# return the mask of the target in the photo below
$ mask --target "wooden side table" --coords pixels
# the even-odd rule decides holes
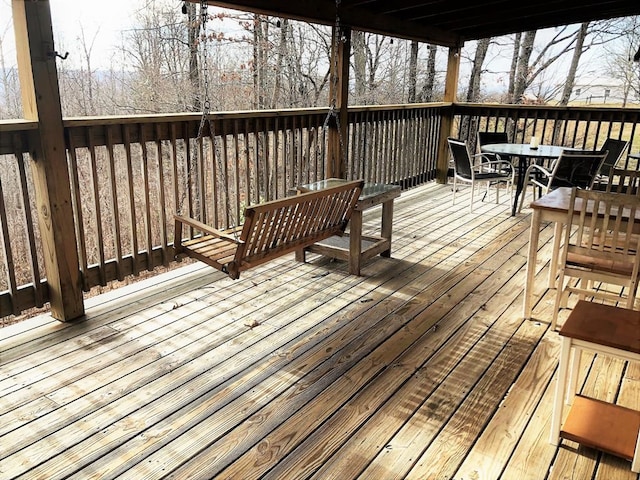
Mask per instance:
[[[578,364],[581,352],[585,350],[626,360],[640,362],[640,312],[624,308],[594,303],[580,299],[559,332],[562,337],[562,344],[555,395],[550,442],[555,445],[563,438],[624,458],[632,462],[631,471],[640,473],[640,411],[575,394],[576,390]],[[572,406],[565,421],[561,426],[566,394],[566,402]],[[572,363],[570,373],[568,363]],[[573,352],[573,361],[569,360]]]
[[[350,262],[349,263],[349,274],[360,275],[361,266],[363,262],[379,254],[385,257],[390,257],[392,236],[393,210],[393,200],[401,195],[401,187],[396,185],[374,184],[365,184],[351,217],[349,229],[349,233],[342,236],[334,236],[308,247],[303,251],[296,253],[296,260],[305,261],[305,251],[316,253]],[[364,210],[382,204],[380,236],[362,236],[362,218]],[[345,180],[332,178],[310,184],[299,186],[297,189],[300,193],[329,187]]]

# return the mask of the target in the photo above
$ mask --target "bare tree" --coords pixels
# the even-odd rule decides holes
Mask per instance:
[[[201,25],[199,18],[205,19],[198,16],[195,3],[189,2],[185,2],[183,11],[187,16],[187,43],[189,47],[189,80],[193,93],[194,91],[193,110],[201,110],[203,101],[199,94],[200,90],[199,86],[201,81],[200,70],[200,65],[198,51],[199,39],[198,35]]]
[[[407,100],[410,103],[415,103],[416,99],[417,81],[417,71],[418,57],[419,43],[416,41],[412,41],[410,45],[409,75],[408,97]]]
[[[512,93],[510,100],[513,103],[521,103],[525,98],[526,91],[537,82],[537,93],[548,92],[557,92],[563,90],[570,93],[574,86],[577,77],[580,60],[586,51],[596,46],[600,46],[615,39],[620,35],[619,30],[616,26],[620,20],[608,20],[604,21],[584,23],[578,26],[565,26],[553,30],[554,34],[549,40],[541,44],[535,42],[537,32],[525,32],[520,39],[516,38],[516,45],[519,40],[519,54],[514,68],[515,74],[508,90]],[[573,56],[569,72],[561,78],[560,83],[542,86],[543,79],[551,66],[566,58],[569,55]],[[543,96],[537,96],[534,101],[544,103],[548,99]]]
[[[437,46],[433,45],[427,45],[427,61],[425,71],[425,79],[420,92],[420,102],[430,102],[435,100],[436,70],[436,62]]]
[[[22,109],[19,82],[17,68],[8,66],[6,62],[4,48],[6,35],[8,34],[10,23],[7,23],[0,36],[0,90],[3,94],[0,98],[0,119],[11,118],[20,118],[22,115]]]
[[[622,21],[619,25],[621,34],[617,41],[608,43],[605,47],[605,61],[607,74],[613,79],[619,81],[622,87],[622,98],[621,100],[624,107],[630,100],[640,101],[640,63],[634,60],[634,55],[640,47],[640,17],[630,17]]]
[[[252,77],[254,108],[301,107],[314,105],[322,95],[327,93],[328,69],[330,42],[330,33],[327,28],[268,16],[256,16],[250,21],[243,19],[239,15],[234,18],[243,26],[248,35],[226,36],[227,40],[236,46],[235,61],[243,64],[241,45],[251,48],[251,58],[249,69]]]
[[[269,23],[264,16],[256,14],[254,17],[253,34],[253,78],[254,100],[254,108],[258,109],[262,109],[266,107],[266,100],[268,87],[267,84],[267,63],[268,53]],[[286,37],[286,31],[288,27],[288,21],[282,23],[281,29],[282,35]],[[280,51],[279,59],[281,62],[282,56],[282,51]]]
[[[149,7],[140,11],[137,18],[139,27],[125,33],[123,52],[129,73],[125,73],[122,80],[127,86],[131,95],[123,106],[132,113],[145,112],[157,113],[172,111],[191,111],[200,109],[201,100],[198,95],[199,91],[194,84],[197,78],[201,78],[201,73],[197,66],[193,44],[200,26],[192,10],[187,9],[186,19],[174,8],[158,7],[152,3]],[[211,40],[202,35],[196,44],[203,49]]]
[[[366,63],[367,55],[366,50],[365,35],[363,31],[353,30],[352,35],[353,63],[354,69],[355,97],[354,99],[356,103],[364,103],[366,88]]]
[[[486,38],[478,41],[476,46],[475,55],[473,60],[470,78],[466,98],[466,102],[477,102],[480,97],[481,76],[483,71],[483,65],[486,58],[491,39],[492,38]]]
[[[92,66],[92,55],[96,40],[100,32],[100,28],[96,29],[91,38],[87,38],[84,26],[80,23],[79,28],[80,33],[78,39],[81,53],[79,65],[68,67],[66,61],[58,62],[58,70],[60,81],[60,90],[69,93],[61,96],[64,115],[83,116],[105,113],[105,108],[101,103],[107,99],[106,95],[102,98],[98,98],[100,91],[99,73]]]
[[[509,72],[509,79],[507,93],[507,98],[509,102],[512,102],[515,97],[514,92],[516,81],[516,72],[518,64],[519,55],[521,42],[522,42],[522,33],[515,33],[513,48],[513,50]]]
[[[566,80],[561,97],[560,104],[563,105],[568,105],[575,81],[579,62],[582,55],[585,41],[588,32],[589,22],[586,22],[581,24],[581,25],[576,36],[576,42]]]
[[[512,98],[511,103],[521,103],[523,97],[526,89],[531,81],[531,72],[529,64],[533,50],[536,33],[536,31],[525,32],[521,40],[519,53],[515,72]]]

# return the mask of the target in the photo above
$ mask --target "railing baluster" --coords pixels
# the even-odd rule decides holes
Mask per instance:
[[[135,275],[139,274],[138,262],[139,254],[136,218],[135,191],[134,187],[133,174],[130,125],[128,124],[123,124],[123,140],[125,148],[126,165],[127,173],[126,180],[129,197],[129,227],[131,238],[132,273]]]
[[[2,237],[4,248],[4,258],[5,268],[7,275],[9,292],[11,300],[11,312],[15,315],[19,313],[19,309],[17,303],[17,288],[15,264],[13,258],[13,251],[11,239],[9,231],[9,223],[6,211],[5,200],[1,178],[0,179],[0,221],[2,232]]]
[[[151,270],[155,267],[152,253],[153,249],[152,217],[151,210],[151,200],[149,166],[149,153],[146,135],[146,125],[140,124],[140,131],[141,163],[142,180],[144,189],[143,204],[146,250],[146,269]]]
[[[79,248],[78,252],[79,256],[80,269],[82,273],[83,290],[88,292],[90,288],[88,276],[88,266],[86,238],[83,217],[81,196],[80,191],[79,170],[76,147],[74,143],[75,136],[69,136],[68,155],[71,175],[70,180],[75,218],[75,224],[77,240]]]
[[[125,278],[122,267],[122,234],[120,224],[120,211],[118,199],[118,193],[116,180],[115,153],[113,137],[113,125],[106,125],[106,143],[108,159],[109,175],[109,183],[111,191],[111,205],[113,212],[113,230],[115,251],[116,269],[116,278],[121,281]]]
[[[88,149],[91,177],[91,181],[93,196],[94,208],[92,209],[94,226],[96,229],[96,236],[92,237],[96,243],[95,247],[98,254],[98,269],[100,285],[106,285],[106,275],[104,269],[105,260],[104,241],[101,206],[99,186],[99,181],[100,177],[98,171],[96,153],[96,147],[93,140],[93,128],[88,126],[87,131]]]
[[[170,261],[170,257],[167,250],[168,242],[167,225],[169,220],[167,214],[166,206],[165,189],[164,154],[163,142],[161,139],[160,128],[160,124],[156,123],[155,126],[155,140],[157,156],[158,181],[159,215],[158,227],[160,231],[160,246],[162,254],[162,263],[164,266],[168,266]]]
[[[44,305],[44,299],[42,281],[38,261],[34,221],[30,201],[27,174],[25,166],[25,158],[23,152],[23,147],[21,139],[19,135],[14,135],[13,138],[15,148],[14,153],[17,162],[20,188],[19,203],[19,207],[24,216],[24,227],[27,237],[27,244],[29,252],[28,258],[29,258],[30,275],[34,291],[34,306],[39,308]]]

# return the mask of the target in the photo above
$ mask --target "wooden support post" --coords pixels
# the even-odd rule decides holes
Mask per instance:
[[[440,128],[438,151],[437,170],[437,182],[443,184],[447,183],[447,177],[449,162],[449,154],[447,141],[447,137],[451,135],[453,122],[453,108],[450,107],[447,113],[442,116]],[[459,75],[461,47],[450,47],[449,52],[445,84],[444,101],[452,104],[456,102],[458,79]]]
[[[351,46],[351,27],[334,26],[332,36],[332,43],[330,93],[331,103],[336,113],[338,122],[332,121],[329,126],[328,150],[326,172],[327,178],[345,178],[346,172],[348,124],[348,95],[349,73],[349,62]]]
[[[38,121],[38,130],[28,148],[32,161],[32,172],[47,281],[50,295],[51,313],[54,318],[64,321],[75,319],[84,314],[84,308],[71,197],[71,188],[69,179],[56,64],[56,55],[53,40],[50,5],[48,0],[32,1],[12,0],[13,17],[24,117],[29,120]]]

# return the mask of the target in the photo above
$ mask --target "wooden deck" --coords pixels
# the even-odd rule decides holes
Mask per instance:
[[[0,330],[0,479],[174,478],[285,479],[430,479],[439,480],[518,479],[638,479],[627,462],[565,441],[559,449],[547,443],[559,344],[557,334],[548,331],[553,292],[544,293],[550,245],[547,241],[539,257],[539,286],[534,320],[522,320],[521,311],[530,211],[510,218],[507,194],[501,206],[487,201],[468,214],[468,198],[460,193],[458,205],[452,207],[450,186],[432,184],[405,192],[396,201],[392,258],[374,258],[365,264],[360,277],[348,275],[346,263],[311,255],[309,264],[295,264],[292,254],[243,274],[236,282],[198,263],[88,300],[86,321],[63,325],[44,315]],[[584,393],[640,409],[640,366],[602,358],[583,358],[580,382]],[[365,213],[365,231],[377,227],[379,208]],[[548,241],[553,231],[547,226],[541,236]]]

